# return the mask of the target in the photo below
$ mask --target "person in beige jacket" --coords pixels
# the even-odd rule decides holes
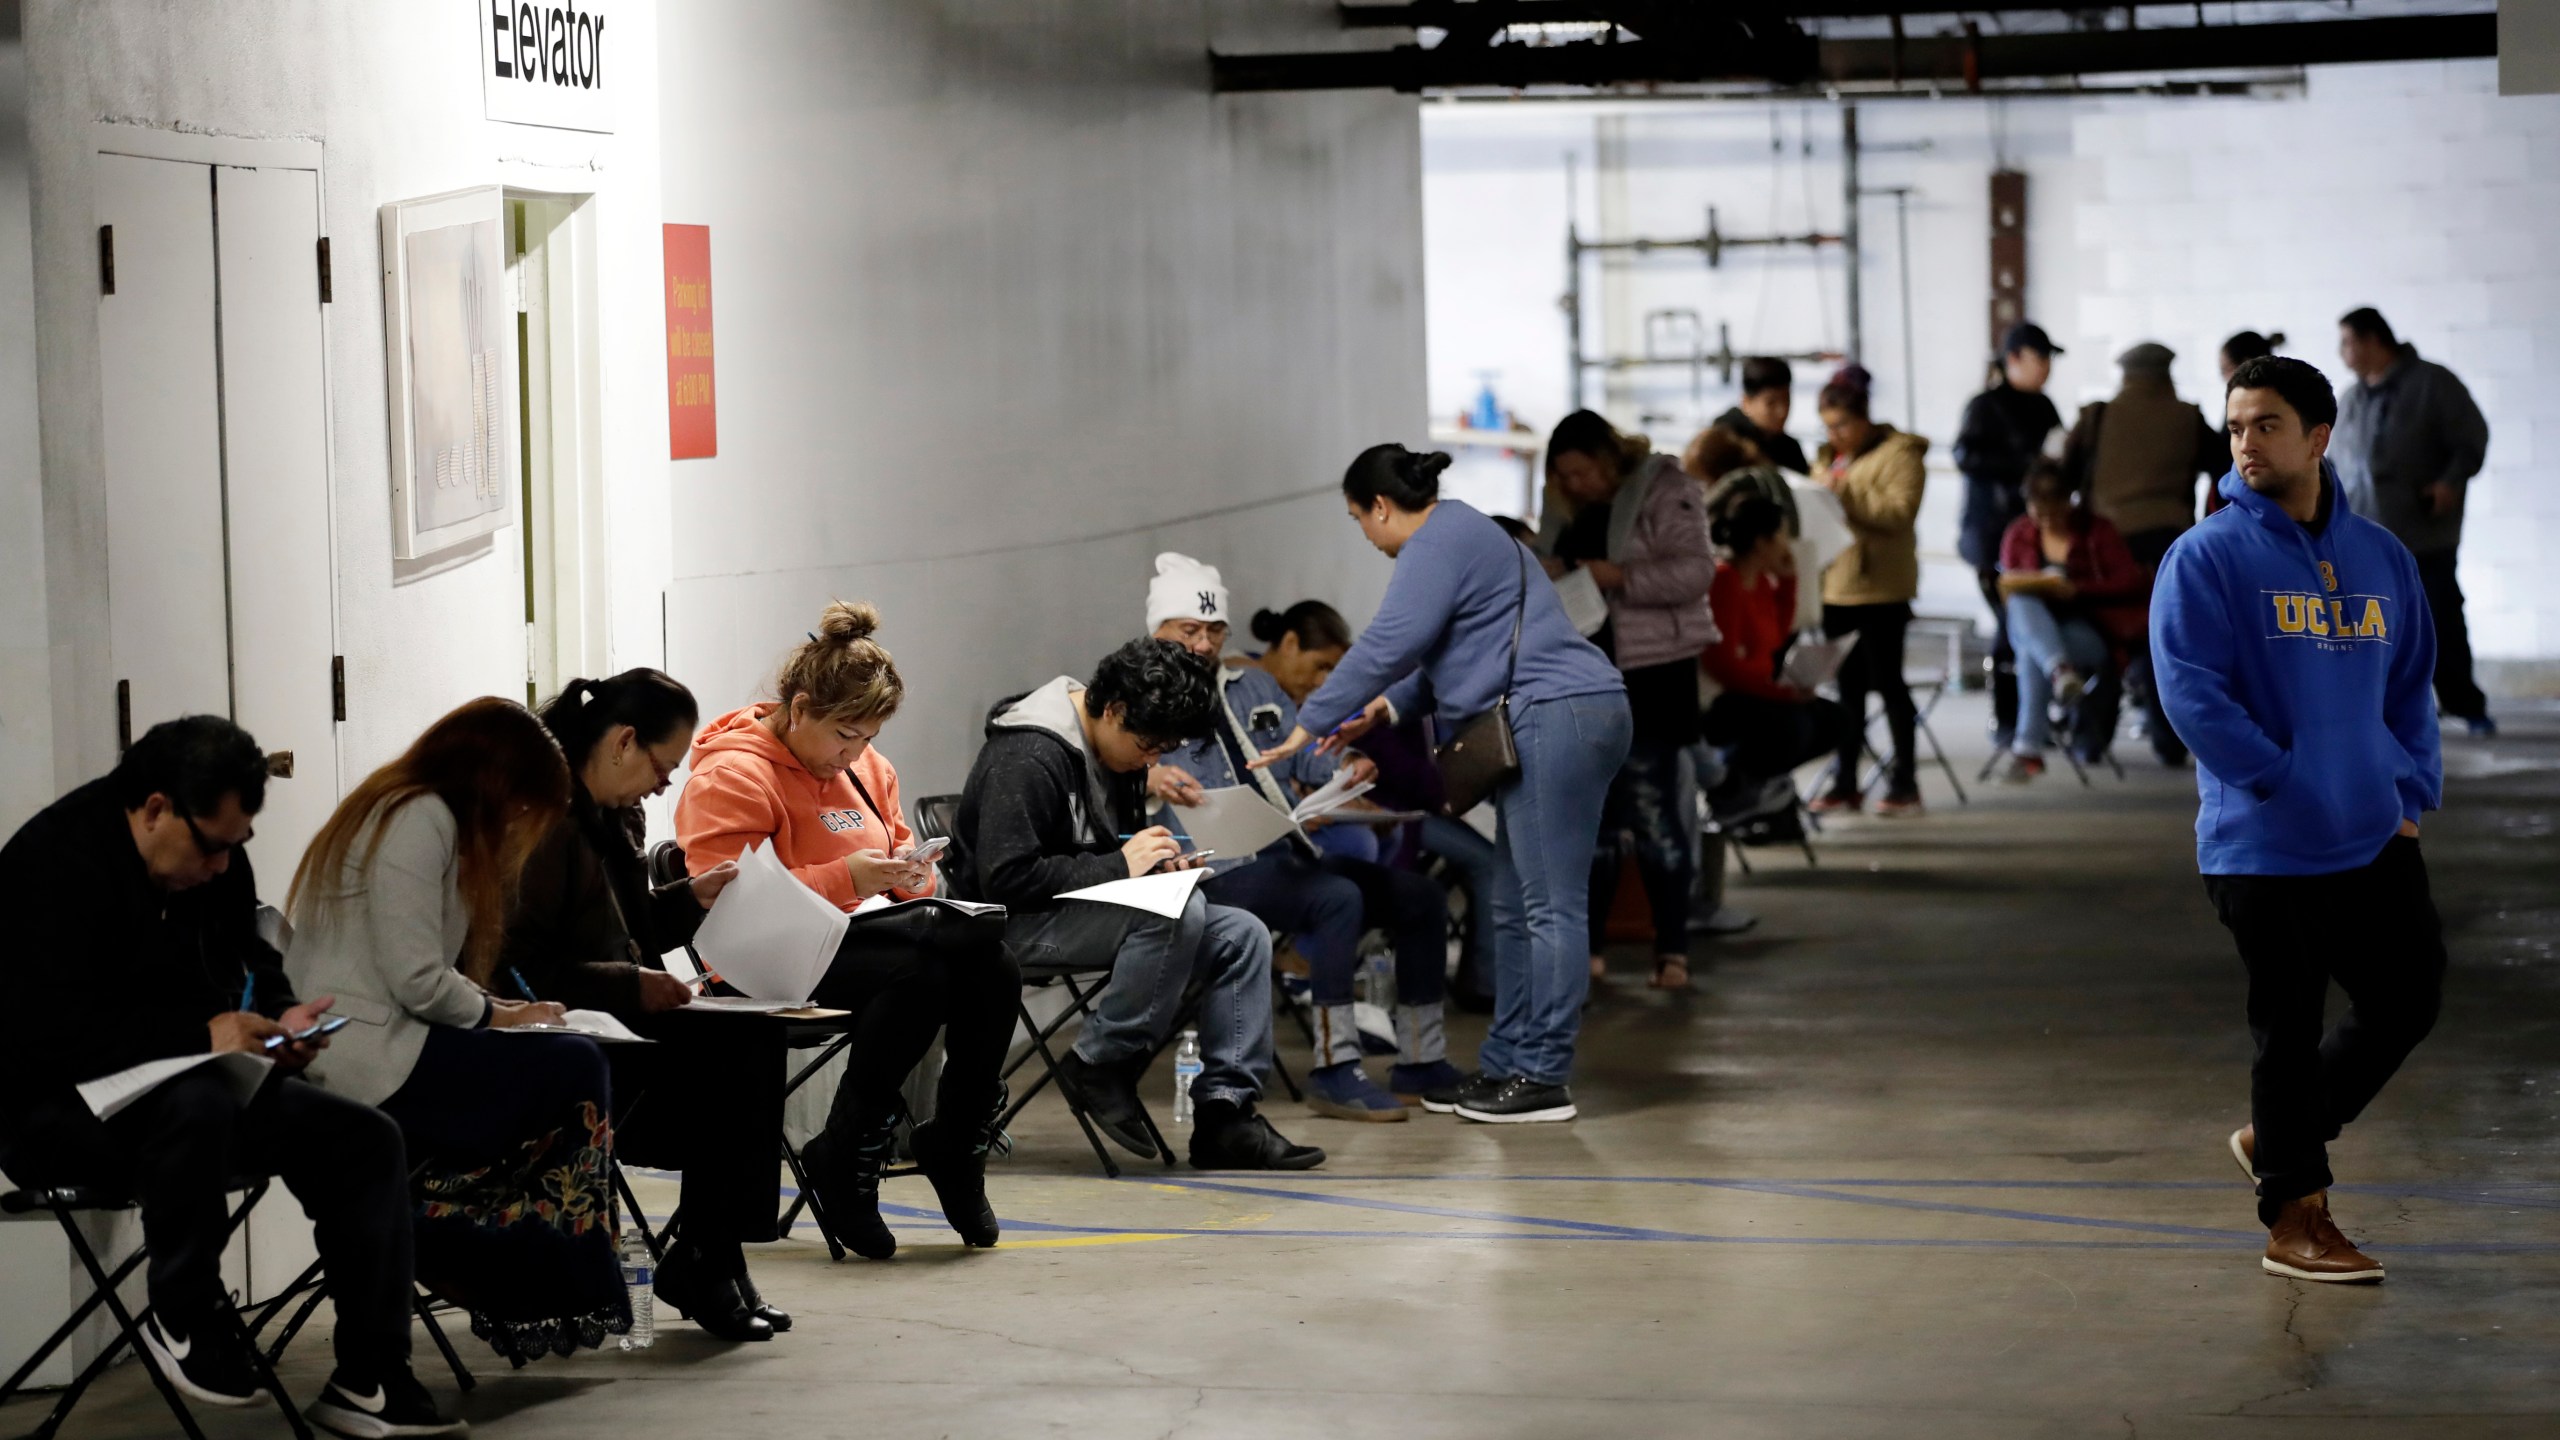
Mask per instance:
[[[1818,450],[1813,476],[1839,499],[1854,540],[1823,572],[1824,630],[1831,637],[1858,636],[1837,677],[1842,701],[1853,717],[1841,743],[1831,790],[1813,803],[1817,811],[1857,810],[1863,794],[1858,778],[1868,693],[1882,694],[1893,745],[1887,790],[1877,809],[1878,816],[1915,815],[1922,809],[1916,781],[1916,707],[1902,675],[1904,641],[1920,579],[1915,525],[1926,482],[1923,461],[1929,441],[1871,420],[1867,387],[1845,371],[1820,393],[1819,411],[1829,439]]]

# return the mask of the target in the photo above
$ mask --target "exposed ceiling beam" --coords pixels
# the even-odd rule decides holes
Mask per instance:
[[[1887,81],[1969,88],[1983,80],[2097,74],[2180,72],[2495,56],[2496,16],[2483,13],[2297,23],[2028,34],[1834,40],[1794,47],[1782,37],[1723,36],[1722,43],[1654,39],[1538,45],[1399,46],[1381,51],[1211,56],[1214,88],[1222,92],[1293,90],[1583,87],[1749,80],[1773,83]]]
[[[2043,12],[2059,14],[2102,12],[2121,14],[2129,6],[2059,0],[1827,0],[1764,0],[1746,8],[1782,18],[1881,18],[1893,16]],[[1342,3],[1337,6],[1344,28],[1447,28],[1469,22],[1482,23],[1491,7],[1486,0],[1411,0],[1407,3]],[[1508,24],[1633,23],[1632,13],[1647,7],[1618,0],[1510,0]],[[2177,0],[2144,0],[2151,5],[2172,4]]]

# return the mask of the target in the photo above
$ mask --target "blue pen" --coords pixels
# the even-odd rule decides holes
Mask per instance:
[[[522,975],[519,967],[509,966],[509,973],[526,1001],[538,1003],[538,999]]]
[[[254,971],[245,976],[239,1007],[241,1012],[253,1012],[253,1007],[255,978]]]

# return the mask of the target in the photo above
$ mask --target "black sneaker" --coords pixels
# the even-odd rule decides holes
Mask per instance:
[[[1456,1083],[1424,1091],[1420,1101],[1427,1112],[1442,1114],[1455,1113],[1462,1102],[1470,1098],[1488,1098],[1502,1083],[1501,1079],[1478,1072],[1469,1072]]]
[[[380,1437],[453,1436],[468,1434],[467,1423],[441,1413],[431,1395],[412,1372],[403,1367],[392,1376],[370,1385],[355,1385],[342,1370],[334,1374],[318,1399],[306,1410],[307,1419],[321,1428],[353,1440],[376,1440]]]
[[[1188,1152],[1192,1167],[1203,1170],[1310,1170],[1322,1164],[1326,1157],[1324,1150],[1287,1141],[1264,1118],[1250,1108],[1227,1101],[1211,1100],[1200,1103]]]
[[[140,1326],[139,1337],[172,1385],[191,1400],[214,1406],[236,1408],[256,1404],[263,1398],[258,1373],[250,1362],[245,1340],[223,1318],[209,1317],[188,1327],[196,1333],[184,1337],[174,1333],[155,1312]]]
[[[1064,1097],[1114,1143],[1141,1158],[1158,1158],[1159,1154],[1144,1124],[1144,1112],[1132,1082],[1119,1066],[1090,1064],[1072,1050],[1057,1064],[1054,1077]]]
[[[1530,1123],[1572,1121],[1578,1113],[1566,1086],[1542,1084],[1524,1077],[1510,1077],[1488,1095],[1481,1092],[1465,1097],[1454,1109],[1461,1118],[1482,1123]]]

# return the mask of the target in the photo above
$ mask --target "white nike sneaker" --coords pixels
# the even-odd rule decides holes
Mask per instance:
[[[156,1312],[139,1326],[139,1338],[172,1386],[193,1401],[219,1407],[238,1408],[258,1404],[262,1397],[259,1381],[243,1350],[245,1342],[221,1329],[219,1321],[200,1326],[194,1337],[182,1337],[167,1328]]]
[[[371,1386],[357,1387],[341,1373],[334,1374],[318,1399],[305,1412],[313,1424],[350,1440],[383,1440],[387,1437],[456,1436],[468,1434],[467,1423],[441,1413],[427,1389],[405,1368],[392,1377]]]

